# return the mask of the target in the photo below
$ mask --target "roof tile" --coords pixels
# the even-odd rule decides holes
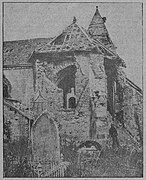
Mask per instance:
[[[23,40],[13,41],[5,41],[3,44],[3,64],[6,65],[12,65],[27,64],[27,62],[33,52],[36,48],[37,47],[44,45],[49,42],[52,38],[40,38],[36,39]]]

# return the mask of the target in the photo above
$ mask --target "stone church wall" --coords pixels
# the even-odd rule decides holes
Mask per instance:
[[[91,103],[92,111],[93,114],[90,126],[90,130],[91,136],[94,140],[103,141],[107,138],[108,134],[109,126],[109,120],[110,122],[109,114],[107,111],[107,78],[105,72],[104,63],[104,59],[102,55],[94,53],[90,53],[90,57],[89,64],[90,68],[91,68],[89,76],[90,90]]]
[[[37,94],[39,90],[44,99],[40,100],[46,102],[48,106],[47,110],[53,112],[56,116],[57,121],[60,126],[60,134],[62,135],[66,134],[69,136],[77,137],[77,139],[81,141],[91,138],[95,140],[99,139],[104,138],[108,132],[108,118],[109,120],[107,109],[107,81],[103,64],[104,60],[103,56],[93,52],[89,53],[81,52],[76,54],[76,59],[75,64],[77,68],[77,71],[75,75],[75,86],[76,100],[77,106],[74,113],[74,111],[67,112],[63,107],[63,93],[61,89],[57,87],[55,83],[51,81],[47,73],[46,77],[46,67],[45,63],[40,62],[36,61],[36,81],[35,94],[34,91],[34,78],[32,69],[10,70],[5,70],[5,74],[8,79],[12,85],[12,89],[11,96],[15,99],[19,100],[23,103],[27,104],[32,97],[34,102],[36,98],[38,102],[39,102],[39,99],[37,99]],[[91,116],[91,111],[93,115]]]
[[[76,109],[68,109],[62,108],[61,111],[56,114],[56,119],[59,125],[61,139],[64,138],[70,139],[71,140],[72,138],[76,140],[76,142],[79,141],[84,141],[88,139],[89,139],[90,116],[90,109],[89,104],[90,106],[89,99],[90,99],[89,94],[90,96],[89,87],[89,82],[88,73],[89,75],[88,68],[88,58],[83,54],[81,54],[76,57],[76,63],[77,70],[75,76],[75,89],[76,101],[77,105]],[[63,101],[63,97],[60,96],[60,103],[61,101],[61,97]],[[84,63],[79,63],[82,62]]]
[[[108,133],[108,128],[110,116],[108,112],[107,111],[107,105],[106,98],[107,94],[106,83],[106,76],[104,71],[103,62],[103,57],[102,57],[97,54],[81,53],[76,56],[77,69],[75,81],[76,85],[76,90],[77,102],[76,113],[68,113],[64,112],[60,118],[59,122],[61,126],[61,128],[60,132],[61,136],[65,135],[68,137],[75,137],[77,141],[78,140],[80,141],[84,141],[91,138],[97,140],[101,140],[99,139],[105,138]],[[91,100],[95,91],[99,91],[99,96],[94,103],[93,111],[94,117],[93,116],[91,120]],[[91,137],[90,135],[90,131],[92,131],[93,136]],[[91,75],[92,72],[92,77]]]
[[[58,86],[49,79],[51,79],[50,76],[52,75],[51,73],[49,77],[46,71],[50,72],[49,71],[50,69],[45,67],[49,65],[47,65],[43,62],[42,64],[41,62],[37,60],[36,65],[36,82],[35,89],[34,102],[36,98],[38,103],[39,101],[43,102],[47,102],[47,109],[50,111],[57,111],[61,109],[62,109],[63,105],[63,94],[62,89],[57,87]],[[40,92],[42,97],[41,98],[43,99],[38,99],[38,92]]]
[[[126,128],[130,131],[137,141],[140,141],[140,137],[142,140],[143,128],[143,124],[142,109],[143,111],[142,102],[142,95],[141,95],[137,92],[132,87],[128,86],[126,86],[124,90],[124,92],[123,113],[124,116],[123,116]]]
[[[30,100],[33,96],[34,95],[33,82],[33,73],[32,69],[12,69],[8,70],[4,70],[4,73],[6,77],[7,77],[10,82],[12,86],[11,96],[12,98],[20,101],[24,104],[28,105]]]
[[[90,106],[90,98],[89,81],[89,57],[85,54],[80,54],[76,57],[77,67],[78,67],[77,69],[75,81],[76,87],[77,106],[77,111],[82,111],[84,113],[88,113],[89,116],[90,109],[89,104]]]
[[[18,140],[19,140],[20,137],[28,137],[29,135],[28,119],[27,119],[17,112],[6,106],[4,106],[4,123],[10,123],[10,139],[11,141]]]

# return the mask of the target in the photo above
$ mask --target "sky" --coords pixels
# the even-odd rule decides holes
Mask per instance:
[[[117,48],[117,52],[120,57],[124,60],[127,66],[127,68],[123,70],[126,72],[128,78],[141,88],[142,88],[142,3],[119,3],[113,2],[115,3],[4,3],[4,41],[22,40],[26,39],[39,38],[44,38],[53,37],[60,34],[66,27],[72,23],[73,16],[76,17],[79,25],[87,29],[92,18],[95,12],[96,6],[98,6],[101,16],[107,18],[106,22],[106,26],[108,30],[110,37]]]

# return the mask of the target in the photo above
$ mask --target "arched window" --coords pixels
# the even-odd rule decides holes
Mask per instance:
[[[76,106],[76,98],[75,97],[71,97],[70,96],[69,101],[68,105],[69,103],[69,108],[75,108]]]

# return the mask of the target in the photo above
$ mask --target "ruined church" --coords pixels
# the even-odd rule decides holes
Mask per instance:
[[[143,133],[142,122],[143,124],[142,113],[142,90],[127,78],[123,70],[126,66],[124,61],[116,52],[117,47],[112,41],[106,26],[106,17],[102,17],[97,6],[95,13],[89,25],[88,29],[81,27],[74,16],[72,21],[62,32],[62,33],[54,38],[41,38],[35,39],[3,42],[3,101],[4,129],[4,143],[6,147],[9,142],[15,142],[24,137],[28,140],[32,151],[31,161],[35,163],[47,161],[60,161],[62,153],[62,144],[72,142],[78,145],[86,141],[93,141],[99,143],[102,147],[106,146],[107,141],[109,137],[109,129],[112,123],[119,127],[123,127],[125,132],[139,148],[142,147]],[[127,139],[121,138],[120,144],[128,143]],[[5,129],[9,126],[9,133]]]

